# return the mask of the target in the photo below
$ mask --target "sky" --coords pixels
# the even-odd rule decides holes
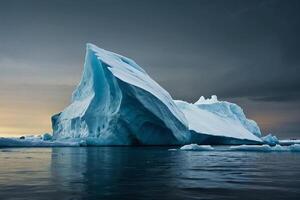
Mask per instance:
[[[80,79],[85,55],[85,44],[90,42],[100,47],[132,58],[147,71],[149,75],[167,90],[173,98],[194,102],[202,95],[208,97],[214,94],[220,99],[237,103],[243,108],[248,118],[254,119],[262,129],[263,134],[272,133],[282,138],[300,138],[300,1],[296,0],[183,0],[97,0],[84,1],[58,0],[45,1],[35,0],[0,0],[0,136],[18,136],[26,134],[39,134],[51,131],[51,116],[59,112],[69,104],[72,91]]]

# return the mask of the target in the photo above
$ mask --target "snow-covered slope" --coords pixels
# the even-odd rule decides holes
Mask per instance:
[[[215,136],[230,138],[235,139],[255,141],[261,142],[261,139],[256,136],[260,136],[260,130],[255,122],[246,118],[241,108],[235,104],[223,101],[218,101],[216,96],[211,96],[213,98],[205,100],[202,96],[196,103],[192,104],[182,101],[175,101],[177,105],[185,115],[188,121],[189,129],[195,133],[194,136],[198,138],[200,133]]]
[[[180,101],[174,101],[169,94],[159,85],[139,66],[132,60],[123,56],[101,49],[91,44],[87,44],[87,49],[83,73],[81,80],[79,84],[73,93],[72,98],[72,103],[60,113],[52,117],[53,135],[55,139],[81,138],[85,139],[88,145],[132,145],[136,144],[149,145],[163,145],[195,143],[214,143],[217,139],[218,143],[238,143],[261,142],[261,140],[254,135],[259,135],[259,131],[253,122],[247,120],[240,109],[235,112],[236,107],[228,105],[233,113],[229,113],[226,106],[219,102],[212,103],[205,100],[201,99],[195,104],[190,104]]]
[[[246,117],[241,107],[236,104],[224,101],[218,101],[217,97],[216,95],[212,95],[210,99],[209,98],[205,99],[202,95],[200,98],[195,104],[198,108],[205,110],[206,110],[215,114],[222,118],[233,120],[241,125],[250,132],[258,137],[261,137],[261,133],[260,129],[255,121],[246,118]]]

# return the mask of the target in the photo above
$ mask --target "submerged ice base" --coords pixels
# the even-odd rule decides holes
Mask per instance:
[[[61,112],[52,117],[53,137],[57,140],[63,140],[73,138],[80,138],[85,140],[88,145],[177,145],[193,143],[202,144],[258,144],[262,143],[259,128],[255,122],[246,118],[241,108],[234,104],[226,102],[219,102],[216,97],[209,100],[201,98],[195,104],[191,104],[181,101],[174,101],[167,91],[165,90],[157,83],[139,66],[132,60],[123,56],[102,49],[88,43],[87,48],[83,74],[79,84],[73,93],[72,98],[72,103]]]

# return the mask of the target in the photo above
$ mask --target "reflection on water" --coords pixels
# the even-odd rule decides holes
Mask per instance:
[[[217,151],[197,152],[170,151],[166,148],[160,147],[91,147],[89,148],[26,148],[0,149],[0,199],[107,199],[218,199],[299,199],[300,191],[300,154],[287,152],[283,153],[228,152]]]

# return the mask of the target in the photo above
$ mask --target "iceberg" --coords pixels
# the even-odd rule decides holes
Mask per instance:
[[[87,145],[181,145],[194,143],[201,144],[261,144],[260,133],[259,128],[254,121],[246,119],[242,109],[237,105],[226,102],[219,102],[215,96],[209,100],[205,100],[202,96],[194,105],[183,101],[174,101],[168,92],[157,83],[138,65],[133,60],[118,54],[104,50],[92,44],[87,44],[85,60],[83,72],[81,80],[72,95],[71,104],[62,111],[52,117],[53,140],[84,139]]]
[[[256,151],[267,152],[272,151],[272,150],[271,146],[265,144],[263,145],[246,145],[232,146],[231,145],[230,150],[239,151]]]
[[[300,144],[300,140],[298,139],[286,139],[284,140],[279,140],[279,144],[282,145],[289,145],[296,144]]]
[[[300,152],[300,144],[292,144],[294,145],[290,145],[289,148],[292,152]]]
[[[277,144],[274,146],[270,146],[266,144],[262,145],[246,145],[232,146],[231,145],[230,150],[237,151],[246,151],[263,152],[300,152],[300,144],[295,144],[288,146],[282,146]]]
[[[53,136],[55,139],[76,138],[86,138],[89,145],[168,145],[185,143],[189,141],[189,133],[187,129],[187,122],[184,115],[176,106],[168,92],[161,87],[140,67],[132,60],[122,56],[99,48],[91,44],[87,44],[87,49],[82,79],[72,95],[72,103],[60,113],[52,117]]]
[[[46,133],[42,135],[42,139],[45,141],[53,140],[52,139],[52,135],[48,133]]]
[[[218,101],[216,95],[212,95],[211,99],[206,99],[202,97],[196,102],[194,104],[179,100],[175,101],[180,110],[183,112],[188,121],[189,127],[191,134],[191,140],[194,142],[204,144],[238,144],[253,143],[262,142],[259,138],[261,134],[260,130],[257,124],[252,120],[247,119],[242,110],[238,105],[224,101]],[[208,137],[204,137],[205,134]]]
[[[261,137],[261,133],[260,129],[255,121],[246,118],[242,108],[236,104],[224,101],[218,101],[217,96],[212,94],[211,99],[206,99],[202,96],[195,104],[197,107],[211,112],[219,116],[220,117],[230,120],[236,121],[241,125],[248,131],[258,137]]]
[[[273,134],[269,134],[263,137],[260,138],[264,141],[263,142],[272,146],[277,145],[275,144],[279,144],[279,141],[277,137],[272,135]]]
[[[83,146],[83,143],[82,143],[75,141],[68,141],[48,140],[44,140],[38,137],[35,138],[33,137],[29,138],[22,139],[16,138],[0,138],[0,147],[76,147]]]
[[[204,145],[192,144],[188,144],[190,145],[185,145],[180,148],[180,150],[189,151],[210,151],[215,149],[210,145]]]

